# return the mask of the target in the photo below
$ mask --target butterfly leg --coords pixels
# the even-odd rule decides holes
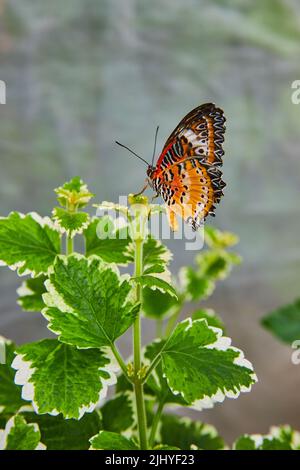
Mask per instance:
[[[139,192],[134,194],[134,196],[138,196],[142,194],[143,194],[143,193],[147,188],[149,184],[148,180],[146,180],[146,183],[143,188]]]
[[[151,199],[151,204],[154,200],[155,199],[161,195],[157,192],[156,195],[155,193]]]

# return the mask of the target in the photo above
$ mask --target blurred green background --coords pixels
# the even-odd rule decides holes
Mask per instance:
[[[227,121],[224,167],[224,178],[227,183],[225,196],[217,210],[214,225],[237,233],[241,240],[238,248],[245,261],[224,284],[220,284],[209,304],[222,316],[235,345],[243,349],[254,365],[259,381],[251,393],[217,406],[212,411],[190,414],[214,424],[228,441],[244,432],[266,432],[271,424],[289,423],[300,429],[299,387],[300,383],[300,366],[292,365],[290,359],[292,349],[281,344],[260,327],[259,318],[271,309],[293,299],[300,294],[300,181],[300,107],[291,103],[291,83],[300,77],[300,5],[298,0],[69,0],[60,1],[0,0],[0,78],[7,84],[7,105],[1,105],[0,147],[1,157],[0,176],[1,214],[6,215],[15,209],[25,212],[35,210],[46,216],[54,205],[53,189],[74,175],[80,175],[97,195],[97,202],[104,200],[117,201],[119,196],[140,189],[145,177],[145,167],[114,144],[115,138],[131,146],[146,159],[151,158],[155,126],[160,124],[159,147],[186,112],[203,102],[214,101],[225,110]],[[1,296],[0,333],[21,343],[45,336],[45,321],[36,314],[23,313],[15,303],[15,290],[19,283],[14,273],[0,270],[0,292]],[[173,271],[192,261],[194,253],[184,251],[184,240],[169,243],[174,253]],[[147,329],[145,340],[151,337],[152,329]]]

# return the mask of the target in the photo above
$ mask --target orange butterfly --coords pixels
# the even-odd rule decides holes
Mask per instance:
[[[224,141],[225,125],[225,119],[223,111],[210,102],[196,108],[185,116],[169,137],[158,159],[156,166],[150,165],[143,159],[126,147],[129,150],[148,165],[147,174],[147,183],[141,192],[149,185],[162,197],[165,202],[170,225],[173,230],[178,230],[177,215],[181,216],[195,230],[199,227],[201,222],[209,215],[214,216],[215,204],[219,202],[223,194],[222,190],[225,186],[220,168],[224,152],[222,145]]]

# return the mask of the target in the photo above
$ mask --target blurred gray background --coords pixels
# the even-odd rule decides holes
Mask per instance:
[[[281,344],[260,327],[258,319],[271,309],[293,299],[300,294],[300,214],[299,195],[300,106],[291,103],[291,83],[300,77],[300,6],[297,0],[73,0],[44,2],[32,0],[0,0],[0,79],[7,83],[7,105],[1,105],[0,148],[0,177],[1,215],[7,215],[12,209],[27,212],[33,209],[46,216],[56,202],[52,189],[76,174],[80,175],[97,195],[96,199],[117,201],[119,195],[139,190],[145,178],[145,167],[113,143],[115,139],[130,145],[146,159],[151,159],[155,126],[160,124],[159,147],[186,112],[203,102],[214,101],[225,110],[227,124],[224,178],[228,185],[214,222],[217,227],[237,232],[241,239],[238,250],[245,260],[227,281],[220,284],[209,303],[223,318],[234,344],[242,349],[254,365],[259,381],[250,394],[244,394],[237,400],[228,400],[208,412],[188,414],[216,425],[228,442],[241,433],[266,432],[271,424],[289,423],[300,430],[300,409],[299,404],[300,368],[290,363],[291,348]],[[39,339],[48,334],[40,314],[23,313],[15,303],[16,289],[20,283],[14,272],[0,268],[0,333],[19,343]],[[174,274],[180,266],[192,262],[194,253],[184,251],[184,240],[170,243],[175,256],[172,266]],[[145,340],[150,340],[152,330],[148,328]]]

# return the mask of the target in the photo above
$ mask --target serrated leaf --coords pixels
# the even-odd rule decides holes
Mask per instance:
[[[239,238],[233,233],[225,231],[221,231],[211,226],[205,225],[205,241],[207,245],[211,248],[216,249],[225,249],[235,245],[239,242]]]
[[[52,227],[50,219],[41,217],[34,213],[25,215],[13,211],[7,218],[0,218],[0,261],[2,265],[6,265],[13,269],[17,269],[19,276],[30,273],[34,276],[47,273],[48,269],[53,263],[56,256],[60,251],[60,237],[58,232]]]
[[[215,286],[214,282],[204,276],[199,274],[191,267],[183,267],[180,271],[180,281],[183,289],[188,300],[196,301],[197,300],[204,299],[210,296],[214,290]]]
[[[143,299],[142,306],[143,304],[143,313],[149,317],[158,319],[167,316],[171,315],[174,309],[178,306],[178,302],[175,297],[167,293],[162,292],[158,289],[154,290],[146,286],[142,291]]]
[[[133,428],[136,423],[136,414],[135,409],[134,398],[133,393],[129,392],[125,392],[116,395],[115,397],[105,403],[101,409],[102,419],[102,424],[103,430],[113,432],[121,433]]]
[[[156,272],[166,274],[165,280],[167,281],[170,279],[169,274],[167,267],[172,259],[172,254],[169,249],[158,240],[153,238],[154,237],[149,236],[146,240],[143,246],[143,261],[144,273],[152,274]]]
[[[58,197],[57,198],[58,202],[64,207],[71,208],[80,208],[86,206],[94,194],[90,193],[86,185],[79,176],[76,176],[70,180],[54,190]]]
[[[48,450],[88,450],[90,446],[89,439],[97,433],[98,433],[102,426],[99,412],[95,411],[94,412],[85,414],[80,420],[72,419],[64,419],[62,415],[54,416],[46,414],[40,415],[30,412],[23,413],[27,423],[37,423],[39,427],[41,435],[41,440],[46,446]]]
[[[44,284],[47,278],[46,276],[42,275],[35,278],[29,278],[25,281],[22,284],[17,290],[19,297],[17,301],[23,310],[27,311],[36,312],[40,312],[45,306],[42,296],[46,291],[45,285]]]
[[[162,362],[159,362],[155,369],[150,376],[147,381],[145,385],[145,393],[148,395],[157,397],[157,401],[160,403],[181,405],[182,406],[187,406],[188,404],[180,394],[174,394],[171,390],[164,375],[162,366]],[[149,364],[159,355],[164,344],[164,341],[154,341],[154,342],[146,346],[144,354],[145,359],[148,360]],[[119,377],[118,382],[118,387],[126,386],[123,378],[122,382]]]
[[[70,211],[60,207],[57,207],[53,209],[52,213],[55,225],[61,233],[65,233],[72,238],[75,234],[81,234],[85,228],[86,229],[89,223],[89,214],[82,212],[70,212]]]
[[[144,275],[137,277],[133,277],[134,281],[141,285],[143,288],[147,287],[153,290],[157,290],[157,289],[162,292],[168,294],[176,299],[178,298],[175,290],[169,283],[162,279],[161,278],[150,275]]]
[[[111,432],[99,431],[101,432],[90,440],[92,450],[139,450],[135,443],[131,440],[119,434]]]
[[[128,228],[125,227],[117,229],[113,219],[107,216],[104,216],[99,219],[95,219],[89,224],[88,228],[84,231],[84,235],[86,244],[86,256],[97,255],[106,262],[119,264],[122,265],[127,265],[128,263],[133,261],[133,257],[131,240],[128,234]]]
[[[206,320],[208,325],[214,327],[220,328],[224,333],[225,329],[225,326],[221,318],[216,314],[214,310],[210,309],[197,309],[192,315],[192,320],[202,319]]]
[[[300,433],[294,430],[289,426],[281,426],[277,427],[272,427],[268,435],[248,435],[246,434],[238,438],[233,445],[233,450],[300,450]]]
[[[15,351],[15,347],[14,343],[1,337],[0,339],[2,340],[5,347],[5,352],[4,356],[5,363],[0,363],[0,416],[9,417],[17,412],[22,406],[28,404],[21,398],[21,387],[14,383],[15,370],[10,366],[15,356],[14,351]]]
[[[162,346],[160,353],[163,373],[173,394],[180,394],[188,405],[196,409],[210,408],[217,402],[222,402],[225,397],[236,398],[242,392],[249,391],[253,383],[257,380],[250,362],[243,358],[243,353],[239,350],[230,346],[231,340],[222,335],[222,330],[208,326],[206,320],[195,320],[187,319],[177,325],[170,337]]]
[[[205,252],[198,254],[196,258],[196,262],[199,269],[198,273],[202,276],[215,281],[218,280],[225,279],[230,272],[233,266],[238,264],[241,262],[240,258],[237,254],[229,252],[222,250],[212,251],[214,250],[209,250]]]
[[[88,348],[109,346],[132,325],[139,310],[139,305],[130,300],[133,291],[127,275],[121,276],[116,266],[106,264],[99,257],[86,258],[77,254],[68,257],[62,256],[58,257],[54,265],[50,278],[46,283],[48,293],[43,296],[44,301],[47,306],[42,313],[49,321],[49,329],[59,335],[60,341],[83,348]]]
[[[273,311],[267,315],[262,319],[262,325],[276,336],[281,340],[285,342],[290,344],[294,341],[300,339],[300,299],[296,299],[294,303],[281,307]]]
[[[41,437],[39,429],[37,423],[31,424],[27,424],[24,418],[20,415],[16,415],[9,420],[6,425],[5,430],[0,431],[0,450],[44,450],[46,449],[45,445],[40,442]]]
[[[41,414],[46,413],[55,415],[62,413],[65,418],[71,418],[80,419],[85,412],[92,412],[100,399],[106,396],[108,385],[116,383],[116,378],[114,373],[117,369],[116,365],[112,362],[106,351],[96,349],[80,350],[52,339],[48,339],[25,345],[17,349],[18,354],[12,363],[12,367],[17,370],[15,378],[16,383],[23,386],[22,395],[23,399],[31,401],[36,412]]]
[[[160,440],[167,444],[176,446],[183,450],[189,450],[195,445],[198,449],[207,450],[217,450],[224,449],[224,441],[218,434],[216,430],[213,426],[196,421],[192,421],[191,419],[169,414],[164,414],[161,419],[160,432]]]

